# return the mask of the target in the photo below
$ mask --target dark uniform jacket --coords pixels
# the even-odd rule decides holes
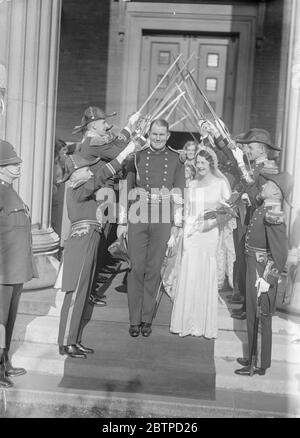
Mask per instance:
[[[272,162],[266,158],[266,160],[255,163],[252,164],[253,175],[252,177],[254,181],[252,184],[248,184],[245,190],[249,197],[251,203],[251,207],[247,207],[247,211],[245,221],[245,225],[248,225],[251,217],[257,206],[258,206],[257,197],[261,189],[263,184],[265,184],[267,180],[263,176],[260,172],[262,171],[266,173],[278,173],[279,169],[268,164]]]
[[[183,197],[184,196],[185,180],[185,167],[179,158],[179,154],[166,146],[163,150],[157,151],[149,147],[137,152],[130,160],[127,167],[127,191],[129,192],[131,189],[138,188],[146,198],[152,202],[156,202],[155,200],[151,200],[151,189],[165,189],[172,190],[172,188],[179,188]],[[177,208],[173,203],[174,209]],[[155,191],[153,192],[155,197]]]
[[[161,151],[156,151],[150,147],[149,147],[136,153],[135,157],[132,158],[128,165],[127,172],[127,182],[129,190],[136,187],[143,189],[150,194],[152,188],[166,188],[169,190],[176,187],[182,190],[182,195],[185,185],[185,171],[184,164],[179,159],[179,154],[168,147],[166,147]]]
[[[11,185],[0,179],[0,284],[13,284],[24,283],[30,280],[34,277],[37,278],[38,274],[33,256],[32,247],[31,222],[28,208]]]
[[[127,168],[127,188],[128,192],[134,188],[138,188],[144,195],[149,200],[151,197],[151,189],[164,189],[172,190],[172,188],[179,188],[183,197],[184,196],[185,180],[185,169],[184,164],[180,161],[178,153],[166,146],[163,150],[157,151],[149,147],[137,152],[135,156],[129,161]],[[155,197],[155,191],[153,193]]]
[[[269,260],[273,261],[273,274],[277,271],[279,275],[283,271],[288,255],[288,242],[286,232],[286,226],[280,213],[272,213],[272,207],[267,207],[263,205],[255,210],[251,219],[246,233],[245,242],[245,250],[246,254],[255,256],[255,253],[266,252]],[[271,272],[265,280],[272,284],[276,279],[276,274],[272,279],[272,272]]]
[[[107,179],[111,177],[119,171],[121,167],[117,160],[114,160],[106,164],[100,162],[93,167],[94,177],[88,180],[87,182],[76,188],[69,187],[67,190],[66,199],[69,219],[72,224],[79,221],[92,221],[96,222],[96,215],[97,205],[95,192],[103,186]],[[63,281],[62,290],[74,290],[80,273],[85,255],[84,250],[85,244],[84,240],[90,239],[95,230],[100,231],[100,224],[84,224],[74,233],[73,228],[65,245],[64,256]]]
[[[103,161],[108,162],[114,159],[126,146],[130,138],[130,132],[124,128],[117,137],[112,135],[106,139],[99,136],[87,136],[82,142],[77,145],[77,153],[90,160],[100,157]]]

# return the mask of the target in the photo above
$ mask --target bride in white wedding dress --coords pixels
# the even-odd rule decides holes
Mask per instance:
[[[230,213],[222,214],[215,213],[231,195],[230,186],[226,178],[218,169],[217,157],[212,149],[208,147],[201,147],[196,156],[196,178],[191,182],[186,190],[185,205],[185,220],[182,237],[181,247],[178,252],[175,265],[171,274],[174,300],[171,318],[170,331],[181,336],[193,335],[209,338],[216,338],[218,329],[218,280],[217,255],[220,232],[226,223],[234,217]]]

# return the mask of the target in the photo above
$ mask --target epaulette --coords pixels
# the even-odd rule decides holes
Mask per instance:
[[[276,225],[283,224],[285,220],[284,212],[282,211],[274,211],[270,210],[268,211],[267,211],[264,218],[266,223],[271,224],[272,226],[272,224]]]

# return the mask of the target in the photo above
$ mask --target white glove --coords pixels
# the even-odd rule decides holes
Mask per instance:
[[[200,128],[201,134],[205,136],[207,134],[209,134],[213,136],[213,137],[217,137],[219,136],[219,132],[215,125],[209,120],[205,120],[201,119],[202,120],[199,120],[198,124]]]
[[[242,150],[241,149],[237,147],[238,148],[232,149],[232,152],[236,160],[239,165],[244,165],[243,155],[244,155]]]
[[[247,206],[251,206],[251,202],[248,194],[247,193],[243,193],[241,197],[242,202]]]
[[[117,230],[117,238],[119,238],[122,234],[126,235],[128,233],[128,229],[127,225],[118,225]]]
[[[134,125],[139,119],[141,117],[141,113],[137,112],[135,113],[129,117],[129,123],[130,125]]]
[[[170,249],[171,249],[175,246],[176,240],[175,236],[173,235],[175,234],[171,234],[171,235],[168,241],[167,246],[168,247],[167,250]]]
[[[122,163],[127,156],[132,153],[135,152],[136,148],[134,141],[130,141],[123,151],[121,152],[120,153],[116,158],[121,165]]]
[[[270,288],[270,284],[267,282],[261,277],[259,277],[256,281],[255,286],[258,290],[259,294],[268,292],[269,288]]]

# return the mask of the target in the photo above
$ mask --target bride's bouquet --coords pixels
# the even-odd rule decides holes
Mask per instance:
[[[220,202],[220,206],[213,210],[206,210],[204,213],[204,220],[220,218],[224,215],[228,215],[227,217],[231,216],[232,217],[238,217],[238,215],[236,209],[237,209],[239,200],[241,196],[241,193],[237,192],[233,192],[230,198],[226,201],[222,201]]]

